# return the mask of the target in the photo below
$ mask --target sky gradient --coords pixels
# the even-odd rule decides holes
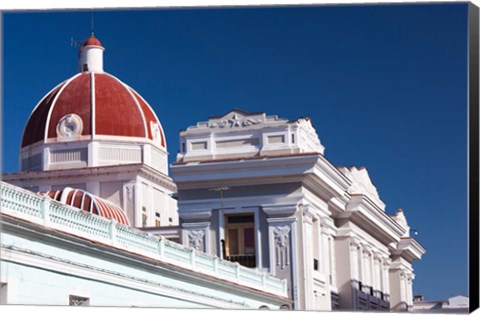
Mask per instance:
[[[140,93],[155,110],[165,130],[170,163],[175,161],[180,130],[216,115],[221,115],[234,108],[292,119],[309,116],[325,149],[325,157],[336,166],[366,166],[389,215],[403,207],[410,226],[419,231],[417,238],[427,251],[422,260],[415,263],[414,294],[421,293],[428,300],[445,299],[453,295],[468,295],[467,225],[467,3],[426,5],[356,5],[223,9],[120,10],[71,12],[6,13],[3,18],[3,173],[18,172],[18,152],[25,123],[38,101],[54,86],[77,73],[77,48],[71,46],[71,39],[83,40],[90,36],[93,12],[95,34],[105,47],[104,68]]]

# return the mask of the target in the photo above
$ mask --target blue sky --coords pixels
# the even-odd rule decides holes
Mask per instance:
[[[326,150],[324,155],[335,165],[366,166],[390,215],[402,207],[411,227],[419,231],[417,238],[428,251],[422,260],[415,263],[414,294],[421,293],[429,300],[444,299],[457,294],[468,295],[467,222],[467,4],[457,3],[428,5],[353,5],[232,9],[142,10],[94,11],[95,33],[105,47],[104,68],[138,91],[156,111],[165,131],[171,164],[176,158],[179,131],[211,116],[223,114],[235,107],[254,112],[260,111],[286,118],[310,117]],[[57,84],[75,74],[77,69],[77,49],[70,45],[71,38],[82,41],[91,34],[91,11],[80,12],[8,13],[3,18],[3,170],[8,173],[18,171],[18,151],[24,125],[37,102]]]

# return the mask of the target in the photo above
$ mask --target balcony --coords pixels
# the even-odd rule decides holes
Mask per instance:
[[[226,256],[225,259],[231,262],[237,262],[241,265],[250,268],[255,268],[256,266],[256,255],[252,254],[248,254],[250,255],[234,255]]]
[[[371,286],[365,285],[360,281],[355,280],[351,280],[351,284],[354,301],[354,309],[361,310],[369,310],[367,311],[375,310],[379,310],[384,311],[390,309],[389,295],[382,292],[378,290],[374,290]]]

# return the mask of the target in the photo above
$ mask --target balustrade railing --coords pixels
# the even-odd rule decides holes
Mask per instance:
[[[45,196],[42,196],[1,181],[0,185],[1,195],[0,209],[2,214],[20,218],[43,226],[94,240],[114,247],[143,255],[165,262],[219,278],[235,282],[239,284],[282,296],[287,298],[287,281],[279,279],[262,272],[242,266],[237,262],[229,262],[168,240],[161,236],[155,236],[137,229],[120,224],[113,220],[101,217],[67,205],[62,204]]]

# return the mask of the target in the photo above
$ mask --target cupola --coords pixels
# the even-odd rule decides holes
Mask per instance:
[[[21,171],[61,169],[66,168],[93,167],[108,165],[145,163],[167,174],[167,155],[165,137],[161,123],[150,105],[140,94],[116,77],[103,71],[103,56],[104,48],[99,40],[92,34],[79,49],[79,73],[57,85],[41,99],[30,115],[24,130],[21,145]]]

